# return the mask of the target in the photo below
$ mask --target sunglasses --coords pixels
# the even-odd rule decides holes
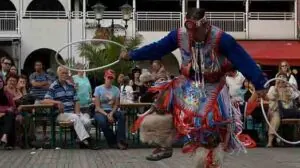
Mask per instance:
[[[4,62],[5,65],[10,65],[12,64],[8,62]]]

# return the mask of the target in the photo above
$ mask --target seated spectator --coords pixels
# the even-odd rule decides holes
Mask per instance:
[[[9,92],[4,90],[4,81],[1,76],[0,79],[0,131],[1,129],[0,136],[0,144],[3,146],[7,149],[11,149],[14,147],[15,143],[15,114],[16,110],[15,105],[13,98],[13,97]]]
[[[72,76],[75,86],[76,90],[80,105],[80,109],[83,114],[84,112],[84,115],[89,115],[86,117],[90,118],[90,114],[89,107],[92,102],[92,89],[88,78],[84,75],[84,71],[78,71],[77,74]],[[77,63],[76,68],[81,70],[84,69],[84,65],[80,64],[78,64]]]
[[[17,85],[17,90],[18,94],[22,96],[22,97],[26,95],[27,93],[27,80],[26,76],[22,75],[21,75],[18,80]]]
[[[143,70],[142,75],[141,73],[140,80],[142,84],[141,89],[141,91],[140,102],[147,103],[152,103],[154,100],[154,96],[157,94],[155,93],[148,92],[148,90],[152,85],[154,81],[154,80],[151,74],[148,70]]]
[[[226,73],[226,75],[225,80],[226,78],[226,83],[229,89],[229,94],[231,98],[232,101],[235,102],[240,103],[244,102],[243,96],[245,95],[241,92],[241,89],[245,80],[245,78],[241,73],[236,70],[232,70]]]
[[[278,103],[280,100],[282,103],[283,108],[288,109],[293,108],[293,101],[295,98],[292,93],[293,89],[286,84],[285,82],[279,80],[275,82],[275,86],[271,86],[267,94],[267,96],[269,100],[269,109],[268,113],[270,122],[273,128],[274,129],[269,128],[268,135],[268,142],[267,147],[273,147],[274,131],[277,131],[280,125],[280,117],[281,119]],[[275,77],[281,78],[287,81],[288,81],[288,76],[284,73],[280,73]]]
[[[12,65],[14,66],[11,66],[8,74],[11,74],[18,75],[17,69],[16,66]]]
[[[151,72],[154,79],[155,79],[157,74],[159,74],[163,73],[168,74],[168,73],[165,68],[161,61],[159,60],[154,60],[152,63],[152,68]]]
[[[75,130],[79,139],[82,143],[81,144],[86,146],[87,147],[91,147],[90,144],[89,139],[90,141],[90,136],[85,127],[90,128],[91,123],[90,118],[88,118],[80,113],[80,105],[78,101],[75,88],[66,81],[68,76],[68,70],[60,65],[57,70],[58,79],[53,82],[50,86],[45,96],[45,99],[41,102],[44,104],[53,104],[57,106],[59,110],[60,113],[57,119],[60,122],[73,122]]]
[[[50,77],[49,77],[47,73],[44,72],[42,63],[40,61],[36,61],[38,62],[35,62],[35,72],[32,73],[29,78],[30,83],[32,87],[31,88],[30,93],[36,98],[36,102],[38,105],[39,101],[43,100],[45,95],[48,90],[49,87],[52,82]]]
[[[2,76],[3,80],[6,81],[6,77],[9,72],[10,68],[12,65],[13,64],[11,60],[7,57],[2,57],[1,60],[1,67],[0,76]]]
[[[141,73],[141,69],[137,67],[136,67],[132,69],[132,80],[129,82],[133,89],[134,93],[134,101],[137,102],[139,98],[140,94],[140,88],[142,84],[141,83],[139,78],[140,78]]]
[[[95,105],[96,109],[95,110],[96,114],[95,115],[95,119],[99,125],[101,130],[103,131],[105,137],[108,144],[111,148],[117,147],[122,150],[127,149],[127,145],[125,141],[126,137],[125,128],[125,117],[123,112],[119,111],[118,112],[120,100],[120,92],[118,88],[112,84],[115,78],[115,72],[109,68],[105,73],[104,77],[105,81],[104,85],[97,86],[94,93],[95,99]],[[117,122],[117,135],[115,135],[113,131],[109,126],[115,122]]]
[[[121,73],[121,75],[120,73],[117,79],[118,84],[119,88],[124,84],[124,79],[125,75]]]
[[[123,84],[120,88],[121,92],[120,97],[121,104],[132,103],[134,102],[134,97],[133,93],[134,93],[132,86],[129,85],[130,79],[128,76],[125,76],[123,80]]]
[[[6,77],[6,85],[4,89],[12,95],[14,100],[15,101],[21,98],[22,96],[20,92],[18,92],[17,86],[18,80],[18,76],[14,74],[8,74]]]
[[[287,77],[287,81],[291,84],[295,86],[297,89],[298,87],[298,86],[296,78],[295,79],[294,75],[291,70],[290,66],[287,61],[283,61],[279,64],[278,73],[276,76],[280,73],[282,73],[286,75]]]

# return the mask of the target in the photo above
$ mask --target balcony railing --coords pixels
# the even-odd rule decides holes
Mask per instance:
[[[175,29],[181,26],[181,13],[179,12],[137,12],[137,27],[138,31],[169,31],[173,29]]]
[[[181,27],[182,17],[181,12],[135,12],[136,20],[136,27],[138,31],[149,31],[154,32],[169,31],[173,29]],[[246,20],[245,13],[241,12],[207,12],[206,16],[210,23],[219,27],[225,31],[230,32],[244,32],[245,30]],[[83,12],[79,11],[76,12],[74,11],[70,13],[63,11],[27,11],[23,13],[23,19],[65,19],[72,18],[83,19]],[[248,15],[250,20],[291,20],[295,19],[295,14],[292,12],[252,12]],[[18,13],[13,11],[0,11],[0,31],[14,31],[18,30]],[[122,15],[120,11],[106,11],[104,14],[104,19],[121,19]],[[86,14],[87,19],[94,19],[94,12],[89,10]]]
[[[249,19],[252,20],[293,20],[295,18],[295,14],[292,12],[253,12],[249,13]]]
[[[220,28],[225,31],[230,32],[241,32],[245,31],[245,16],[243,12],[207,12],[206,16],[210,24],[214,25]]]
[[[68,18],[68,13],[64,11],[27,11],[23,14],[23,18],[26,19],[64,19]]]
[[[9,31],[17,31],[18,29],[18,14],[16,12],[12,11],[0,11],[0,31],[6,32]]]

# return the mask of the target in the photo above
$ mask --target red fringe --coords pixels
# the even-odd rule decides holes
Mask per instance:
[[[238,134],[238,139],[243,143],[246,148],[254,148],[258,145],[256,143],[249,135],[245,134],[240,134],[239,136]]]
[[[211,168],[213,164],[213,150],[209,150],[209,151],[206,158],[206,168]]]
[[[259,105],[260,104],[256,101],[248,101],[247,103],[246,114],[247,116],[252,114],[252,113]]]
[[[139,128],[140,128],[141,124],[142,123],[144,119],[147,115],[146,115],[139,117],[135,122],[133,126],[131,127],[131,131],[132,133],[136,133]]]

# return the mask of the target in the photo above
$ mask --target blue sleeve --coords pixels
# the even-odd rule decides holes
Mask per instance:
[[[178,48],[177,41],[177,30],[173,30],[175,31],[172,31],[166,36],[160,40],[156,42],[154,42],[148,45],[142,47],[133,51],[129,52],[129,57],[133,60],[139,61],[140,60],[159,60],[164,56],[170,53],[176,49]]]
[[[47,92],[44,97],[44,99],[49,99],[54,100],[55,98],[55,90],[52,84],[51,84]]]
[[[264,85],[267,80],[267,79],[251,57],[236,41],[232,36],[226,33],[223,33],[221,37],[219,46],[219,50],[222,55],[226,56],[228,60],[232,63],[235,68],[243,74],[246,78],[252,82],[257,90],[260,90],[264,88]]]
[[[98,86],[97,88],[96,86],[94,93],[94,97],[100,97],[101,88]]]

